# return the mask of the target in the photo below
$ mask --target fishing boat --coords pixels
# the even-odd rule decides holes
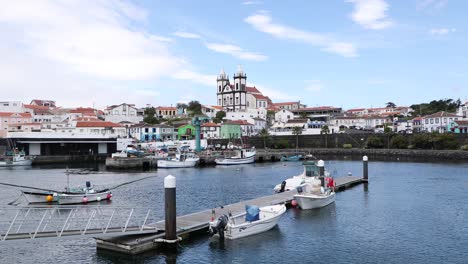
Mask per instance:
[[[286,211],[285,205],[277,205],[260,207],[246,205],[246,212],[233,216],[223,215],[216,221],[211,221],[209,224],[209,231],[211,236],[217,235],[222,239],[226,238],[229,239],[236,239],[261,233],[269,230],[276,226],[280,218]]]
[[[234,165],[245,164],[254,163],[255,161],[256,152],[254,148],[249,150],[245,149],[241,149],[239,150],[234,150],[236,154],[237,155],[235,155],[231,157],[221,158],[215,159],[216,164],[219,165]]]
[[[64,192],[42,191],[28,191],[22,190],[22,194],[26,199],[29,203],[33,204],[38,203],[57,203],[62,205],[69,204],[85,204],[89,202],[98,202],[104,200],[108,200],[112,198],[112,194],[109,189],[99,190],[100,191],[94,190],[89,181],[86,182],[86,187],[81,189],[68,189]]]
[[[20,166],[28,166],[32,165],[33,159],[29,157],[26,157],[25,153],[22,151],[18,152],[7,152],[4,158],[4,160],[0,160],[0,167]]]
[[[321,181],[317,178],[319,175],[319,167],[317,166],[317,162],[313,161],[304,161],[303,164],[304,170],[302,174],[298,175],[292,177],[287,179],[280,184],[276,185],[274,188],[274,192],[281,192],[293,190],[297,187],[305,183],[311,183],[315,184]],[[325,171],[325,176],[328,176],[329,173]]]
[[[158,168],[185,168],[192,167],[196,166],[199,161],[199,157],[194,154],[194,153],[189,152],[187,153],[177,153],[175,157],[170,157],[166,159],[162,159],[157,161],[157,164]]]
[[[299,154],[295,154],[297,155],[283,156],[282,156],[280,160],[283,162],[294,161],[298,161],[304,158],[303,157],[303,156]]]
[[[335,202],[336,193],[332,190],[334,187],[334,180],[331,178],[326,178],[327,184],[327,188],[314,186],[313,184],[309,183],[297,187],[298,194],[294,195],[294,198],[297,202],[300,208],[304,210],[313,209],[324,207],[334,202]]]

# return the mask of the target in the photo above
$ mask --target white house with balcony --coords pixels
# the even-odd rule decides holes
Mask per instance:
[[[422,117],[422,121],[423,131],[430,132],[435,132],[444,133],[448,131],[448,125],[453,121],[455,121],[463,119],[463,117],[453,113],[450,113],[443,111],[435,113],[434,114]]]
[[[135,124],[143,121],[143,116],[136,107],[132,104],[129,104],[123,103],[119,105],[115,105],[107,107],[104,111],[104,115],[105,121],[116,123],[127,122]]]

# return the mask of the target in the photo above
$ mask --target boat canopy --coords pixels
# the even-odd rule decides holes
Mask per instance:
[[[305,176],[310,177],[320,176],[319,175],[319,169],[315,161],[305,161],[303,163],[305,170]]]
[[[251,222],[259,220],[259,216],[260,210],[258,206],[252,205],[246,205],[246,216],[245,220],[249,222]]]

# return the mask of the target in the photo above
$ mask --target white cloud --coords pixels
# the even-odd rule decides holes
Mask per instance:
[[[172,34],[178,37],[190,39],[201,39],[201,36],[197,34],[187,32],[177,31]]]
[[[341,55],[345,57],[356,57],[357,53],[356,49],[352,43],[342,42],[338,42],[324,35],[316,33],[305,31],[284,25],[275,23],[273,23],[270,15],[266,13],[258,13],[248,17],[243,21],[253,26],[257,30],[271,35],[280,39],[286,39],[299,41],[320,47],[325,51]]]
[[[241,5],[258,5],[264,3],[260,1],[245,1],[241,3],[243,4]]]
[[[447,35],[447,34],[456,32],[456,29],[454,28],[434,28],[429,31],[429,33],[432,35]]]
[[[273,101],[291,101],[298,100],[301,99],[297,96],[292,95],[279,90],[264,86],[260,84],[247,83],[248,86],[255,86],[264,96],[268,96]]]
[[[146,10],[127,2],[116,0],[90,1],[51,1],[43,0],[41,1],[5,1],[0,10],[0,55],[0,69],[8,68],[18,78],[0,78],[0,87],[13,91],[9,96],[14,94],[20,101],[26,95],[40,98],[44,97],[53,98],[60,102],[82,104],[90,100],[91,95],[105,104],[111,104],[116,101],[135,100],[135,103],[148,101],[148,96],[154,97],[159,94],[154,90],[132,90],[140,85],[151,86],[161,78],[180,76],[180,72],[187,71],[192,68],[189,62],[171,52],[168,45],[170,38],[149,33],[145,30],[148,14]],[[208,85],[206,81],[200,81],[209,77],[193,71],[191,75],[183,74],[185,80]]]
[[[417,4],[417,8],[420,9],[441,9],[445,7],[448,3],[448,0],[418,0]]]
[[[215,75],[210,75],[200,74],[196,72],[188,70],[182,70],[173,74],[171,77],[175,79],[184,80],[189,80],[193,82],[208,86],[215,86],[217,76]]]
[[[388,9],[388,4],[383,0],[346,0],[346,1],[354,4],[354,10],[351,15],[352,20],[365,28],[374,30],[383,29],[391,26],[394,23],[389,19],[387,17],[386,12]]]
[[[318,92],[322,90],[323,89],[323,85],[321,81],[319,80],[310,80],[312,81],[307,81],[307,86],[306,84],[305,90],[311,92]]]
[[[228,54],[232,55],[234,57],[245,60],[262,61],[266,60],[269,58],[266,56],[258,53],[250,52],[244,50],[240,47],[233,45],[229,44],[211,43],[206,43],[207,48],[216,52]]]

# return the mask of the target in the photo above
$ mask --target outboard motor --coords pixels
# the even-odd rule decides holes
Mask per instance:
[[[283,181],[281,184],[280,192],[284,192],[285,191],[286,181]]]
[[[91,182],[90,181],[86,181],[86,188],[89,188],[87,189],[91,188]]]
[[[224,239],[224,230],[228,222],[228,216],[224,215],[223,215],[219,217],[217,222],[215,226],[210,226],[209,230],[210,236],[212,236],[218,233],[219,233],[220,239]]]

